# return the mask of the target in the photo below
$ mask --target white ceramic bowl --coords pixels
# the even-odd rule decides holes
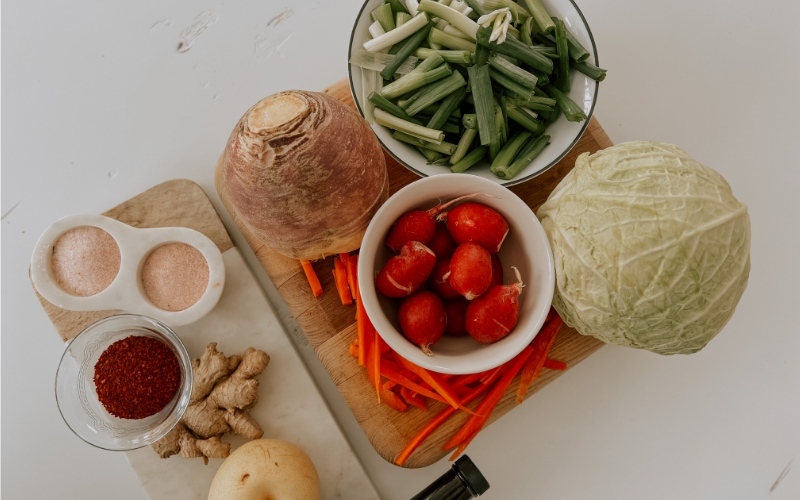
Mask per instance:
[[[505,187],[484,178],[459,174],[443,174],[420,179],[406,186],[390,197],[374,216],[366,231],[359,254],[358,265],[359,287],[366,312],[376,329],[389,346],[402,356],[418,365],[440,373],[456,374],[475,373],[496,367],[511,359],[533,340],[543,324],[552,302],[555,280],[553,256],[546,234],[532,210],[518,197]],[[509,223],[510,229],[499,253],[505,272],[504,283],[516,282],[512,266],[519,270],[525,287],[520,297],[520,313],[517,325],[507,337],[492,344],[480,344],[468,336],[462,337],[445,336],[432,346],[433,355],[429,357],[402,335],[397,318],[398,301],[383,297],[375,290],[374,277],[393,253],[384,242],[392,223],[405,212],[416,209],[427,209],[471,192],[483,194],[467,199],[488,205],[502,214]]]
[[[470,168],[467,173],[489,179],[497,183],[508,186],[520,183],[537,176],[551,168],[573,148],[587,127],[595,106],[599,86],[597,82],[576,71],[572,71],[569,97],[582,108],[588,119],[582,122],[570,122],[562,115],[553,123],[548,126],[545,133],[551,136],[550,143],[525,169],[512,179],[502,180],[493,175],[489,170],[488,162],[481,162]],[[588,62],[599,66],[597,50],[591,31],[582,13],[575,2],[571,0],[541,0],[550,15],[564,20],[567,30],[574,35],[589,52]],[[401,164],[422,177],[451,172],[447,166],[428,165],[425,158],[414,147],[394,139],[390,130],[373,122],[372,127],[384,148]],[[367,0],[362,7],[356,19],[352,30],[348,55],[348,61],[354,49],[362,47],[364,42],[370,38],[368,27],[372,22],[370,12],[381,4],[384,0]],[[348,63],[348,75],[352,94],[359,112],[364,116],[366,98],[363,94],[362,75],[361,68]]]

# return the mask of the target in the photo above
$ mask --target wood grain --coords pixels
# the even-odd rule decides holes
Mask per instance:
[[[348,353],[348,347],[355,337],[354,308],[341,305],[333,283],[330,259],[314,262],[315,268],[325,291],[320,298],[313,297],[298,262],[280,255],[256,239],[246,228],[228,202],[218,180],[217,187],[221,199],[307,337],[310,343],[375,449],[386,461],[392,461],[408,440],[433,415],[444,407],[440,404],[432,405],[426,412],[412,407],[408,412],[400,413],[378,402],[365,372]],[[586,131],[571,152],[549,171],[536,178],[509,188],[533,209],[542,204],[555,186],[574,165],[575,160],[580,153],[597,151],[613,144],[598,122],[592,117]],[[570,328],[564,328],[555,342],[552,357],[567,362],[569,366],[574,366],[601,347],[602,343],[591,337],[582,336]],[[466,419],[467,415],[461,412],[424,442],[404,466],[411,468],[426,466],[440,459],[446,454],[440,447]],[[390,181],[390,194],[418,179],[417,175],[402,166],[385,152]],[[512,388],[505,394],[489,420],[490,424],[515,407],[515,388],[513,383]],[[346,79],[342,80],[324,91],[355,108]],[[528,390],[527,397],[557,378],[562,373],[545,369],[543,374]]]
[[[144,228],[167,227],[186,227],[197,230],[211,239],[223,252],[233,247],[233,243],[225,227],[211,202],[201,187],[192,181],[184,179],[175,179],[160,184],[138,195],[103,213],[103,215],[113,218],[134,227]],[[113,310],[80,312],[63,309],[54,305],[36,293],[45,311],[64,342],[70,340],[87,326],[101,319],[120,312]]]

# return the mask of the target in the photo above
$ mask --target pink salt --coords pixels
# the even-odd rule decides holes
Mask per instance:
[[[209,280],[209,269],[208,264],[201,252],[190,245],[183,243],[168,243],[157,248],[147,257],[142,267],[141,274],[142,285],[145,293],[152,304],[161,309],[168,311],[180,311],[188,308],[197,302],[206,291]]]
[[[54,244],[51,262],[53,274],[57,284],[66,292],[71,295],[84,297],[95,295],[108,287],[115,280],[120,268],[120,250],[114,238],[103,229],[92,226],[78,226],[64,233]]]

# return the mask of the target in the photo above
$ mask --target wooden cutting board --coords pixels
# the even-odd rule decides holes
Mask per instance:
[[[220,198],[295,318],[376,451],[390,463],[415,433],[444,406],[438,403],[423,411],[413,407],[403,414],[378,401],[365,372],[348,353],[348,347],[356,335],[353,306],[347,307],[340,303],[332,277],[332,259],[317,261],[314,266],[325,291],[318,299],[313,296],[298,261],[287,258],[268,248],[247,229],[223,193],[218,189]],[[571,170],[578,155],[584,152],[594,152],[613,145],[596,119],[592,118],[585,132],[571,152],[552,168],[540,176],[509,188],[534,210],[540,206],[566,173]],[[602,343],[592,337],[582,336],[572,329],[564,327],[558,336],[550,356],[574,366],[601,347]],[[410,468],[428,466],[448,454],[440,448],[468,416],[463,412],[458,413],[427,439],[404,465]],[[390,195],[419,177],[385,154],[390,179]],[[490,424],[517,406],[515,399],[516,387],[513,383],[489,419]],[[324,91],[355,108],[347,80],[341,80]],[[561,372],[546,370],[528,390],[528,397],[558,377]]]
[[[210,313],[194,323],[174,328],[192,358],[199,358],[208,342],[217,342],[219,349],[227,354],[241,353],[248,347],[260,348],[270,354],[271,360],[264,373],[259,376],[258,403],[248,412],[263,428],[265,437],[283,439],[300,446],[312,459],[319,474],[323,500],[341,499],[366,500],[378,497],[375,489],[334,418],[290,338],[286,333],[263,291],[235,245],[212,203],[199,185],[187,179],[176,179],[159,184],[102,214],[132,226],[142,228],[179,226],[194,229],[208,236],[221,250],[226,269],[225,288],[219,302]],[[185,459],[177,456],[161,460],[149,446],[125,453],[147,496],[154,500],[194,500],[206,498],[213,476],[224,460],[212,458],[206,466],[201,459]],[[36,293],[62,340],[67,341],[93,322],[121,311],[69,311],[53,305]],[[228,433],[223,439],[235,449],[247,440]]]

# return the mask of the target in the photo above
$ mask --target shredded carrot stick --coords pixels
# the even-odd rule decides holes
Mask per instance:
[[[390,366],[388,362],[383,362],[380,367],[380,371],[381,375],[416,393],[432,399],[446,403],[447,402],[442,396],[435,392],[428,389],[417,383]]]
[[[453,391],[442,377],[438,374],[427,370],[407,360],[401,356],[397,355],[396,358],[401,365],[421,377],[423,381],[429,384],[431,388],[444,398],[446,402],[456,409],[458,409],[463,406],[457,395]]]
[[[389,406],[398,411],[403,412],[407,411],[407,404],[396,394],[391,390],[384,385],[379,384],[378,386],[380,393],[381,400],[387,403]]]
[[[365,366],[367,362],[367,357],[368,349],[373,339],[372,330],[374,329],[367,315],[359,295],[356,299],[356,317],[357,337],[359,348],[358,364],[361,366]]]
[[[410,405],[416,406],[422,410],[427,410],[427,406],[426,399],[421,395],[417,393],[405,386],[400,385],[400,395],[404,401]]]
[[[504,369],[500,378],[492,387],[475,410],[475,414],[470,416],[464,425],[443,447],[444,450],[449,450],[457,447],[466,439],[473,435],[472,434],[481,429],[503,395],[510,385],[513,379],[519,372],[524,364],[533,352],[533,348],[529,344],[514,358],[504,365]]]
[[[345,266],[339,258],[334,258],[333,261],[334,266],[332,271],[333,273],[334,281],[340,300],[343,305],[351,305],[353,301],[347,279],[347,272]]]
[[[301,260],[300,262],[303,270],[310,286],[312,292],[315,297],[319,297],[323,291],[321,284],[317,275],[310,261],[308,260]]]
[[[371,373],[372,380],[379,400],[381,397],[381,393],[380,389],[381,381],[380,368],[381,364],[380,343],[381,339],[376,329],[372,327],[373,339],[370,351],[370,368],[372,369],[367,371]]]
[[[416,434],[411,438],[404,448],[397,456],[394,461],[396,465],[402,466],[423,441],[444,423],[449,418],[454,414],[457,410],[451,406],[444,409],[432,419]],[[491,384],[482,384],[472,389],[463,399],[463,404],[468,404],[488,389]],[[499,370],[493,372],[495,376],[500,373]]]
[[[353,299],[356,300],[359,294],[357,278],[357,271],[358,253],[353,255],[348,255],[346,261],[343,261],[345,265],[347,276],[348,285]]]
[[[531,344],[533,348],[534,352],[525,364],[522,370],[516,396],[516,402],[521,403],[524,399],[528,389],[533,380],[538,376],[545,362],[547,354],[550,350],[559,331],[563,323],[563,321],[560,316],[554,315],[550,321],[546,324],[536,336]]]
[[[546,358],[543,365],[546,368],[554,370],[558,370],[562,371],[567,369],[567,365],[565,362],[548,358]]]
[[[351,356],[357,360],[358,358],[359,349],[358,344],[358,339],[356,338],[349,346],[348,351]]]

